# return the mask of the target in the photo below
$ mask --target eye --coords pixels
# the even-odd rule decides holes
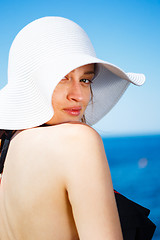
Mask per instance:
[[[67,80],[67,77],[65,76],[60,80]]]
[[[65,75],[61,80],[60,83],[66,82],[68,79]]]
[[[91,84],[92,82],[92,80],[88,79],[84,79],[86,78],[80,80],[80,82],[82,82],[86,84]]]

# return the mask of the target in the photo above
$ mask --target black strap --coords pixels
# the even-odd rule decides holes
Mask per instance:
[[[4,166],[4,164],[7,153],[9,145],[12,135],[13,131],[9,130],[5,132],[7,132],[7,135],[6,133],[4,141],[1,154],[0,159],[0,174],[2,173]]]

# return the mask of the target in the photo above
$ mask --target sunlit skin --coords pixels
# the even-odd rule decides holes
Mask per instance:
[[[84,124],[73,124],[75,121],[79,123],[91,98],[91,83],[94,76],[94,64],[90,64],[76,69],[65,76],[60,82],[53,93],[52,99],[52,103],[55,113],[53,117],[48,123],[55,126],[45,127],[40,127],[17,131],[11,140],[5,164],[0,190],[0,240],[7,240],[14,239],[21,240],[36,239],[40,240],[49,239],[73,240],[87,239],[85,240],[96,239],[122,240],[121,228],[115,200],[110,172],[103,145],[102,139],[95,130]],[[61,124],[59,123],[70,122],[69,124]]]
[[[75,69],[65,76],[59,83],[56,87],[53,93],[52,98],[52,104],[54,111],[54,116],[45,124],[52,125],[67,122],[77,121],[81,121],[82,118],[86,108],[91,98],[91,85],[94,75],[94,64],[88,64]]]

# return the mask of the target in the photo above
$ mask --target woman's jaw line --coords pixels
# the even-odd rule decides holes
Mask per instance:
[[[66,108],[61,110],[61,116],[57,118],[58,117],[54,118],[54,114],[53,116],[50,120],[45,123],[47,125],[56,125],[66,123],[70,123],[68,122],[73,123],[71,122],[81,123],[82,121],[82,117],[83,119],[84,112],[81,107],[75,108]]]

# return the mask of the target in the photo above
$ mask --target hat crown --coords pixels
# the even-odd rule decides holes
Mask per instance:
[[[41,66],[46,63],[50,61],[56,60],[56,57],[64,56],[68,54],[77,53],[90,55],[92,56],[96,56],[94,49],[91,42],[89,38],[83,29],[78,25],[72,21],[61,17],[43,17],[32,22],[22,29],[18,34],[14,40],[10,49],[9,57],[8,70],[8,81],[24,81],[24,75],[26,75],[25,81],[29,80],[33,72]]]

